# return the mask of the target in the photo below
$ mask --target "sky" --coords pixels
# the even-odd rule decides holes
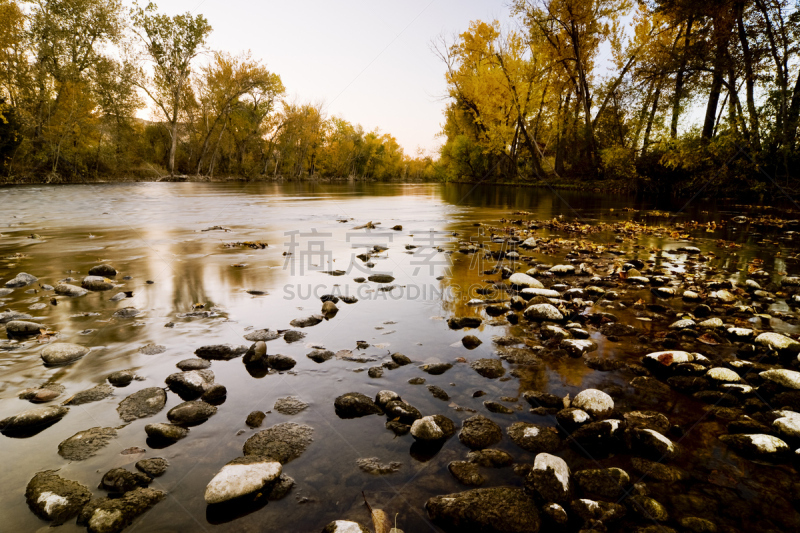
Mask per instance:
[[[395,136],[407,154],[415,156],[419,147],[432,155],[443,141],[436,137],[442,127],[446,90],[443,65],[430,49],[430,42],[442,33],[449,36],[465,31],[472,19],[509,21],[508,0],[405,0],[392,2],[360,0],[283,0],[156,0],[160,12],[172,15],[188,11],[205,16],[213,28],[208,44],[210,49],[235,53],[250,50],[254,58],[260,58],[271,71],[280,75],[290,100],[323,104],[328,116],[340,116],[352,123],[361,124],[367,132],[376,129]]]

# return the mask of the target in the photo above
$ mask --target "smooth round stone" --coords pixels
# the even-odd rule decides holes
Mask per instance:
[[[784,417],[777,419],[773,422],[773,426],[779,430],[785,436],[796,439],[800,439],[800,417]]]
[[[33,322],[20,320],[12,320],[6,324],[6,331],[9,336],[27,336],[38,335],[45,326],[41,324]]]
[[[161,423],[160,423],[146,425],[144,429],[146,433],[149,437],[157,440],[170,441],[176,441],[181,439],[188,435],[189,430],[186,428],[172,424]]]
[[[108,264],[101,264],[91,267],[88,273],[91,276],[108,277],[117,275],[117,270],[112,266]]]
[[[57,295],[61,295],[71,297],[78,297],[86,295],[89,291],[81,287],[65,283],[60,283],[56,285],[54,290]]]
[[[67,364],[77,360],[89,353],[90,349],[80,345],[71,343],[52,343],[44,348],[41,353],[41,357],[45,364],[54,366]]]
[[[544,289],[543,284],[538,280],[526,274],[520,273],[515,273],[507,280],[510,284],[524,289],[528,288],[537,289]]]
[[[784,335],[773,332],[766,332],[757,336],[755,340],[756,344],[778,351],[800,352],[800,343]]]
[[[796,389],[800,389],[800,372],[783,369],[774,369],[772,370],[768,370],[760,373],[759,376],[787,388]]]
[[[61,406],[50,406],[29,410],[6,418],[0,421],[0,432],[5,433],[10,433],[17,432],[48,425],[61,419],[69,412],[69,408]]]
[[[741,379],[737,373],[729,369],[720,367],[716,367],[711,369],[706,373],[706,377],[716,381],[731,383],[736,383],[741,382]]]
[[[580,409],[595,417],[607,415],[614,409],[614,402],[610,395],[596,389],[587,389],[575,396],[570,405],[573,407]]]
[[[695,327],[696,325],[695,321],[690,319],[682,319],[684,320],[679,320],[670,325],[668,329],[685,329]]]
[[[114,284],[110,281],[101,276],[86,276],[82,281],[82,288],[93,291],[103,291],[110,290],[114,288]]]
[[[202,401],[188,401],[174,407],[168,411],[167,418],[173,423],[179,425],[196,425],[205,421],[217,412],[217,407]]]
[[[32,275],[22,272],[18,274],[17,273],[16,277],[6,282],[5,285],[8,288],[14,288],[23,287],[31,284],[39,280],[38,278]]]
[[[244,496],[260,490],[266,485],[279,477],[282,471],[281,463],[256,456],[249,456],[235,459],[224,466],[212,479],[206,487],[204,498],[207,504],[217,504]]]
[[[524,314],[525,317],[530,320],[548,320],[559,321],[564,319],[564,317],[556,307],[550,304],[535,304],[525,309]]]
[[[714,317],[716,318],[711,318],[701,322],[697,325],[700,327],[710,329],[722,328],[724,325],[721,319]]]

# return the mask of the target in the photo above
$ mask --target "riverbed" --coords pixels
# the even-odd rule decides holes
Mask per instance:
[[[796,459],[765,460],[738,453],[718,438],[747,412],[742,395],[733,404],[697,398],[693,391],[637,387],[631,381],[652,375],[640,364],[647,353],[670,349],[704,353],[718,366],[731,365],[752,342],[733,342],[725,333],[699,341],[704,330],[665,342],[669,326],[704,303],[714,316],[728,325],[798,336],[793,289],[780,286],[782,279],[800,274],[793,223],[764,217],[765,211],[703,200],[655,205],[648,199],[530,188],[427,184],[288,184],[146,183],[111,185],[27,186],[0,189],[0,278],[4,283],[23,271],[39,279],[2,297],[2,309],[28,314],[44,328],[38,336],[0,340],[0,420],[39,406],[18,397],[22,391],[48,383],[62,384],[64,393],[43,405],[58,405],[78,393],[103,383],[114,372],[130,369],[137,378],[100,401],[73,406],[61,420],[29,436],[0,436],[4,461],[0,498],[3,531],[44,531],[48,525],[26,506],[25,489],[34,474],[47,469],[89,487],[96,498],[107,493],[97,487],[105,472],[157,456],[168,460],[168,470],[149,484],[167,496],[135,520],[129,531],[320,531],[334,519],[372,524],[364,500],[386,511],[405,533],[452,530],[430,518],[424,504],[432,497],[471,490],[448,471],[451,461],[465,461],[470,450],[456,435],[422,451],[411,434],[397,435],[380,415],[340,419],[333,400],[354,391],[374,398],[379,391],[392,390],[424,415],[445,415],[457,426],[479,413],[500,425],[504,437],[491,448],[508,452],[516,467],[480,469],[484,487],[523,487],[536,454],[514,443],[506,429],[519,421],[556,428],[555,411],[538,408],[522,396],[531,390],[572,398],[587,388],[609,392],[618,416],[636,410],[655,410],[669,417],[669,435],[682,451],[670,464],[688,475],[677,481],[653,480],[632,468],[630,452],[593,453],[564,441],[554,454],[565,459],[571,471],[616,467],[630,473],[631,494],[654,497],[670,512],[666,520],[646,520],[629,511],[627,517],[606,524],[610,532],[650,526],[680,530],[682,517],[703,517],[723,531],[789,531],[800,527]],[[255,369],[240,357],[211,362],[214,380],[228,390],[213,416],[171,445],[149,441],[144,426],[166,420],[166,412],[184,401],[171,390],[161,412],[126,423],[119,416],[117,404],[138,390],[165,386],[165,379],[200,347],[225,344],[252,347],[244,337],[265,328],[282,335],[266,342],[267,354],[284,354],[297,362],[289,371]],[[203,491],[223,465],[240,456],[246,440],[260,431],[284,422],[313,427],[312,442],[302,454],[282,466],[295,483],[283,499],[221,508],[207,505]],[[582,357],[565,357],[557,344],[542,337],[540,324],[516,308],[491,316],[483,299],[503,308],[515,295],[501,269],[519,272],[562,264],[586,271],[543,275],[544,285],[562,293],[600,278],[603,292],[582,296],[591,306],[567,305],[576,329],[584,329],[597,347]],[[92,427],[116,428],[116,437],[89,459],[69,461],[58,454],[59,442]],[[93,265],[113,265],[112,288],[71,298],[47,289],[70,277],[77,287]],[[488,379],[470,366],[478,359],[495,359],[513,345],[537,359],[536,364],[516,364],[503,357],[503,375]],[[84,357],[64,366],[44,366],[40,353],[48,344],[76,343],[91,349]],[[674,296],[626,280],[627,262],[641,260],[640,275],[665,276]],[[729,312],[733,302],[715,303],[709,294],[724,289],[753,308],[748,316]],[[321,313],[323,295],[337,296],[337,310],[307,328],[290,324]],[[636,331],[622,336],[602,334],[602,312]],[[296,397],[307,406],[288,415],[275,409],[277,399]],[[453,317],[479,317],[478,327],[453,329]],[[360,466],[367,457],[392,467],[380,474]],[[439,363],[454,365],[441,375],[428,374],[420,366]],[[244,420],[255,410],[267,414],[260,427],[249,427]],[[775,356],[763,363],[796,370],[797,362]],[[757,298],[743,284],[755,279],[769,295]],[[333,352],[323,363],[307,357],[314,350]],[[701,288],[696,301],[679,296],[693,285]],[[292,343],[281,337],[286,329],[306,334]],[[392,354],[405,354],[413,364],[392,365]],[[60,531],[86,531],[71,518]],[[481,344],[469,350],[461,340],[474,335]],[[487,400],[506,407],[505,413],[487,410]],[[445,391],[447,400],[432,394],[431,384]],[[532,236],[537,244],[527,249],[517,246]],[[388,276],[378,283],[364,279],[377,274]],[[696,495],[690,502],[672,496]]]

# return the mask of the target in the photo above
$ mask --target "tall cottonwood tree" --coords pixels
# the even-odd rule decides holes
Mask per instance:
[[[146,57],[151,63],[153,74],[148,77],[141,68],[138,84],[151,99],[167,121],[171,143],[169,151],[168,168],[170,174],[174,174],[179,131],[178,127],[192,71],[192,61],[204,51],[204,46],[212,28],[203,15],[194,16],[189,12],[171,17],[157,12],[157,6],[151,2],[146,8],[136,7],[133,11],[134,29],[144,46]]]

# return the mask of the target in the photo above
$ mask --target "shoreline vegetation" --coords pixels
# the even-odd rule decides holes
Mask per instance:
[[[473,21],[465,32],[430,43],[443,68],[447,99],[439,152],[407,154],[392,135],[326,114],[324,104],[288,100],[280,76],[248,52],[236,53],[207,49],[212,24],[200,14],[164,15],[154,5],[127,7],[119,0],[46,0],[32,4],[0,0],[0,147],[0,183],[71,183],[105,181],[154,181],[157,175],[183,175],[254,181],[277,179],[338,180],[341,175],[371,181],[429,181],[546,186],[554,189],[607,190],[686,197],[696,194],[775,197],[792,195],[798,188],[796,169],[800,163],[800,50],[794,43],[800,27],[797,8],[786,0],[703,3],[662,0],[634,3],[627,0],[514,0],[510,20]]]

